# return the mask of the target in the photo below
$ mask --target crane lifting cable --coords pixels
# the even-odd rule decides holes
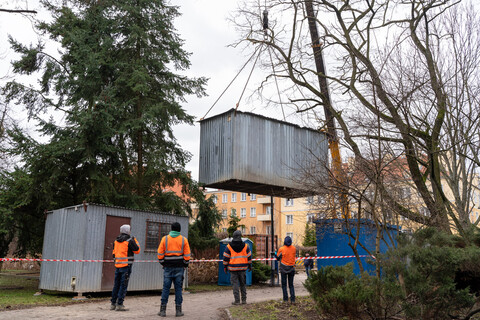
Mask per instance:
[[[285,121],[286,121],[285,113],[284,111],[283,104],[280,93],[278,82],[277,78],[275,74],[275,68],[273,62],[272,56],[270,50],[270,48],[268,48],[269,58],[270,56],[270,61],[272,66],[273,74],[275,81],[275,83],[279,100],[282,112],[284,122]]]
[[[258,54],[255,60],[253,65],[246,82],[239,99],[236,105],[235,111],[237,111],[238,108],[241,100],[249,82],[254,69],[257,62],[259,58],[263,48],[263,46],[260,46],[259,51],[258,49]]]
[[[237,73],[227,86],[216,100],[208,110],[203,117],[200,118],[200,121],[204,119],[217,103],[229,88],[240,74],[249,63],[254,57],[257,53],[258,51],[258,55],[255,61],[257,60],[261,50],[260,51],[261,47],[259,49],[258,47],[245,63]]]

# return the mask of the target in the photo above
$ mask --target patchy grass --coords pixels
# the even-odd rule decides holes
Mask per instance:
[[[319,315],[319,314],[315,307],[314,302],[310,297],[297,297],[295,306],[289,303],[284,303],[281,301],[269,301],[265,302],[233,307],[229,308],[232,317],[237,320],[288,320],[286,319],[324,320],[325,318]]]
[[[21,274],[26,274],[26,272],[19,272],[16,270],[13,272],[9,270],[2,270],[2,274],[0,276],[0,310],[5,310],[16,309],[40,305],[55,305],[62,304],[66,302],[71,302],[73,294],[61,294],[57,293],[53,294],[49,292],[46,294],[38,296],[33,296],[38,290],[38,285],[39,281],[37,277],[29,277],[25,275],[18,275]]]
[[[38,289],[39,283],[38,274],[23,270],[2,270],[0,277],[0,311],[26,308],[38,306],[53,305],[64,305],[68,304],[89,302],[107,300],[111,293],[97,293],[87,296],[89,299],[85,301],[73,301],[72,299],[77,293],[61,292],[46,290],[43,295],[35,296],[33,295],[40,290]]]

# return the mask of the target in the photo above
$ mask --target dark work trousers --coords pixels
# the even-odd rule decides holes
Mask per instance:
[[[312,269],[312,267],[310,266],[305,266],[305,270],[307,275],[307,278],[310,278],[310,272]]]
[[[130,275],[132,271],[132,265],[120,268],[116,268],[114,282],[114,286],[112,292],[111,304],[122,305],[126,294]]]
[[[241,300],[246,302],[246,271],[230,271],[231,278],[231,282],[233,289],[233,293],[235,301],[236,302],[240,302],[240,292],[241,294]]]
[[[294,278],[295,273],[293,270],[292,272],[286,273],[281,273],[281,282],[283,294],[283,301],[288,301],[287,284],[287,278],[288,280],[288,285],[290,293],[290,298],[291,302],[295,302],[294,280]]]

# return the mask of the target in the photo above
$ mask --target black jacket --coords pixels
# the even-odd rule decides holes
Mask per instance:
[[[116,241],[120,243],[127,241],[131,239],[128,244],[128,257],[133,257],[134,255],[134,251],[138,251],[139,249],[138,245],[136,243],[135,238],[130,236],[130,235],[123,233],[122,233],[117,236]],[[132,258],[127,259],[130,261],[131,261],[135,260]],[[115,258],[114,254],[113,257]]]

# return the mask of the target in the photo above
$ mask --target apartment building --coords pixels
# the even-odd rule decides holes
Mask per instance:
[[[216,205],[222,216],[222,220],[219,227],[220,231],[226,231],[228,227],[228,223],[231,214],[235,214],[240,220],[239,224],[243,225],[242,230],[242,234],[271,234],[271,200],[270,196],[265,196],[253,194],[223,190],[210,190],[205,192],[207,198],[214,197]],[[274,198],[274,230],[277,235],[281,227],[279,222],[280,214],[280,208],[281,198]]]
[[[233,211],[240,220],[242,226],[242,233],[246,235],[271,235],[271,197],[267,196],[223,190],[212,190],[205,192],[207,197],[215,197],[216,205],[222,216],[222,220],[219,227],[219,231],[226,231],[228,227],[228,222]],[[304,238],[306,222],[312,222],[314,214],[314,208],[309,198],[303,198],[291,199],[274,197],[274,232],[279,240],[279,245],[283,245],[283,239],[287,236],[291,237],[294,245],[302,245]]]

